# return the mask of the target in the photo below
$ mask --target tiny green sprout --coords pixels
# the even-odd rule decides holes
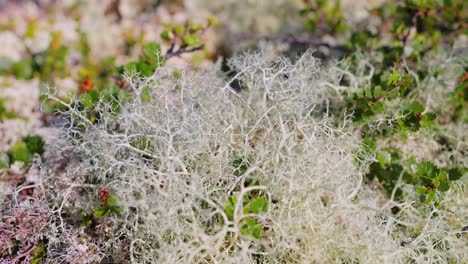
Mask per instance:
[[[106,207],[110,208],[112,211],[116,213],[120,213],[122,208],[121,207],[117,205],[118,200],[116,196],[114,195],[110,195],[105,203]]]
[[[226,200],[224,210],[228,219],[232,221],[234,216],[234,213],[235,205],[237,202],[237,194],[236,196],[235,194],[231,196]]]
[[[398,71],[395,71],[390,77],[387,81],[387,86],[393,86],[397,84],[399,78],[399,74]]]
[[[174,69],[172,76],[176,79],[180,79],[182,76],[182,72],[180,70],[176,69],[175,71]]]
[[[185,45],[192,47],[196,46],[201,44],[201,40],[200,40],[199,36],[190,34],[191,35],[186,35],[182,37],[182,40]]]
[[[165,31],[162,31],[160,35],[163,40],[167,42],[170,42],[174,37],[174,36],[173,32],[167,30],[163,30]]]
[[[177,25],[172,28],[172,32],[177,35],[180,36],[184,35],[185,31],[185,27],[182,25]]]
[[[90,226],[92,223],[92,215],[87,214],[86,212],[82,212],[81,215],[81,221],[84,226]]]
[[[104,205],[101,206],[94,210],[93,215],[95,218],[99,219],[104,218],[108,216],[113,213],[114,214],[118,214],[122,211],[122,207],[118,206],[118,201],[116,196],[112,195],[110,195],[107,199]]]
[[[38,29],[38,23],[37,19],[28,19],[26,23],[26,29],[24,35],[27,38],[34,38],[36,33]]]
[[[192,34],[197,32],[198,31],[203,29],[203,26],[202,25],[197,23],[189,22],[189,32]]]
[[[212,27],[217,25],[218,23],[218,21],[216,17],[212,16],[207,19],[208,25]]]
[[[111,210],[108,208],[104,207],[100,207],[96,209],[95,209],[93,213],[93,216],[96,218],[101,219],[99,218],[104,218],[110,215],[111,214]]]

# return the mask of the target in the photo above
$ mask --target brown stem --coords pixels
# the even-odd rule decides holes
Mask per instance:
[[[204,44],[194,47],[189,47],[187,46],[181,47],[177,50],[173,51],[173,49],[168,50],[168,52],[164,55],[164,59],[168,59],[175,56],[178,56],[184,53],[188,53],[203,49],[204,48]]]

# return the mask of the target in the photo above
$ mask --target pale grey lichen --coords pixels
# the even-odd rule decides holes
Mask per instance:
[[[301,263],[319,262],[402,263],[412,260],[417,263],[459,261],[466,258],[466,238],[457,238],[455,229],[463,224],[464,218],[452,210],[422,207],[415,204],[410,189],[408,199],[399,202],[386,199],[364,183],[365,167],[374,157],[366,157],[357,164],[355,152],[361,143],[348,115],[344,114],[337,120],[322,110],[323,100],[340,100],[336,78],[343,72],[332,66],[325,68],[308,52],[295,62],[260,52],[250,52],[232,59],[229,65],[238,72],[233,79],[224,80],[218,70],[199,72],[181,71],[180,77],[168,66],[160,68],[150,77],[127,76],[126,80],[132,88],[130,103],[121,106],[120,113],[110,112],[111,106],[103,100],[97,109],[104,112],[98,123],[91,123],[75,105],[66,104],[69,124],[62,129],[68,152],[80,160],[69,168],[96,185],[106,185],[119,199],[124,212],[111,218],[115,221],[102,245],[101,251],[116,255],[121,249],[123,240],[128,241],[129,258],[132,263]],[[250,193],[260,193],[269,200],[267,213],[256,215],[246,214],[239,205],[234,208],[233,218],[228,217],[225,207],[227,199],[237,192],[237,198]],[[243,219],[254,216],[264,228],[264,235],[257,240],[241,232]],[[461,191],[450,190],[452,206],[460,206],[464,199]],[[247,168],[239,174],[230,164],[240,158],[249,162]],[[239,93],[229,86],[234,79],[244,87]],[[393,215],[391,209],[396,205],[402,210]],[[59,100],[52,93],[50,99]],[[80,182],[71,188],[80,188]]]

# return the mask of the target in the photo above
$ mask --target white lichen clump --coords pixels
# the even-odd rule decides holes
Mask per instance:
[[[131,263],[402,263],[411,259],[424,263],[452,258],[461,261],[466,255],[465,241],[446,231],[464,222],[461,217],[434,208],[430,214],[416,210],[414,203],[388,201],[364,183],[364,165],[372,159],[357,161],[355,153],[361,143],[345,113],[340,120],[332,120],[322,102],[329,102],[339,89],[336,85],[336,70],[322,69],[320,62],[309,51],[295,62],[258,52],[235,57],[229,63],[238,72],[233,80],[225,80],[218,70],[193,73],[165,67],[158,69],[152,77],[144,79],[128,75],[127,80],[133,89],[130,103],[121,106],[121,112],[101,116],[98,124],[91,124],[72,104],[67,114],[71,123],[62,130],[69,148],[82,162],[73,164],[69,171],[91,182],[108,187],[118,198],[123,209],[122,213],[113,217],[115,222],[110,228],[104,249],[117,253],[128,247]],[[266,197],[269,206],[266,212],[254,215],[243,212],[241,198],[252,193]],[[247,217],[255,218],[265,231],[260,239],[241,233],[242,225]],[[226,201],[235,194],[239,197],[231,218],[226,214]],[[236,160],[243,160],[245,167],[241,172],[231,164]],[[229,86],[234,81],[244,88],[238,93]],[[402,209],[399,215],[392,215],[390,208],[397,205]],[[103,102],[100,106],[104,113],[109,105]],[[464,200],[454,194],[451,199]],[[80,123],[87,124],[84,130]]]

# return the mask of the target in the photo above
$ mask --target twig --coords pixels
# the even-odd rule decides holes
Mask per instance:
[[[193,47],[188,46],[184,44],[181,44],[177,50],[174,50],[178,41],[181,40],[180,36],[176,35],[175,36],[171,41],[171,44],[165,55],[162,57],[166,60],[172,57],[177,56],[178,56],[184,53],[188,53],[200,50],[204,48],[204,44],[201,44],[197,46]],[[210,27],[209,25],[205,25],[199,32],[199,36],[204,35],[206,32]],[[185,23],[185,31],[189,31],[189,25]]]
[[[200,50],[204,48],[204,44],[194,47],[183,46],[178,49],[174,51],[172,47],[167,51],[167,53],[163,56],[165,60],[175,56],[178,56],[184,53],[188,53]]]
[[[411,19],[411,23],[408,29],[408,31],[402,38],[403,47],[404,46],[406,46],[410,35],[411,33],[412,28],[416,27],[417,21],[417,19],[420,15],[422,18],[423,14],[421,11],[419,11],[415,13]]]

